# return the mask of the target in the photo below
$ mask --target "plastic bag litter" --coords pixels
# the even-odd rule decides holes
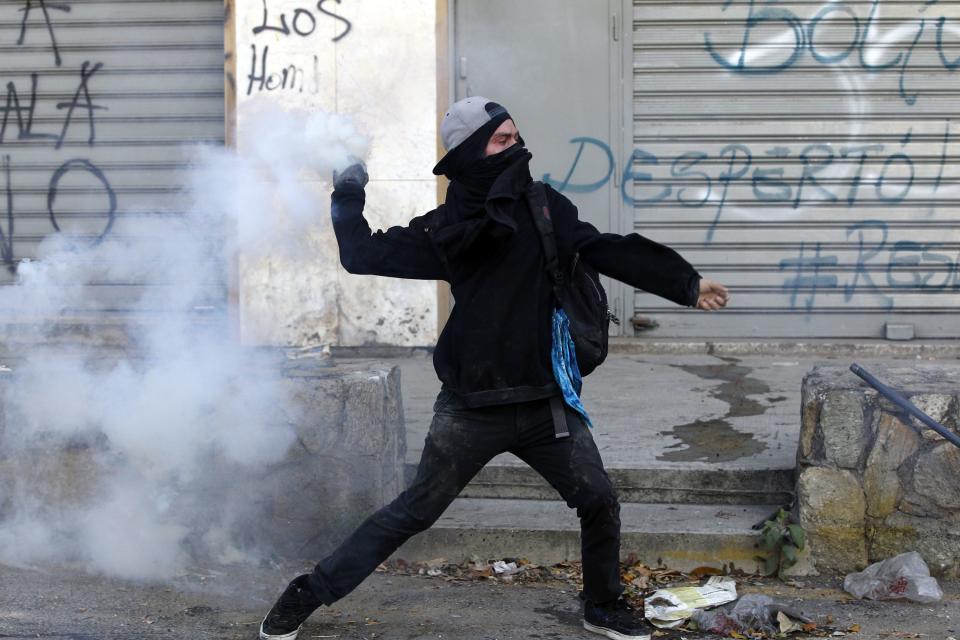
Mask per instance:
[[[519,568],[516,562],[496,561],[493,565],[493,569],[496,574],[509,576],[524,570]]]
[[[931,577],[928,567],[918,552],[908,552],[871,565],[861,572],[848,574],[843,582],[844,590],[858,598],[875,600],[906,599],[922,603],[933,603],[942,599],[943,593],[935,578]]]
[[[733,601],[737,597],[735,580],[727,577],[713,576],[704,585],[695,587],[680,587],[661,589],[648,596],[645,601],[645,617],[654,625],[660,628],[670,628],[680,625],[698,609],[716,606]]]
[[[695,622],[699,630],[726,635],[733,633],[744,633],[751,630],[770,635],[800,630],[799,625],[790,625],[791,620],[796,620],[802,623],[810,623],[811,620],[799,612],[785,605],[778,603],[768,596],[760,594],[750,594],[742,597],[730,610],[695,611],[691,619]]]

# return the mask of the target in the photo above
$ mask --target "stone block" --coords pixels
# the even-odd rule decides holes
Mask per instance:
[[[954,396],[947,394],[939,394],[927,393],[913,396],[909,399],[915,406],[935,420],[941,423],[946,422],[951,415],[952,405],[954,401]]]
[[[818,429],[822,400],[822,396],[813,389],[812,385],[808,385],[805,378],[801,393],[801,408],[802,406],[800,441],[798,449],[798,463],[814,462],[814,444]]]
[[[856,390],[839,390],[828,392],[825,396],[821,410],[819,424],[823,435],[826,460],[841,468],[853,469],[858,467],[866,444],[866,431],[864,421],[863,393]]]
[[[398,367],[371,365],[367,363],[342,363],[333,367],[324,367],[322,361],[305,361],[287,367],[287,380],[293,399],[297,442],[284,460],[250,477],[243,487],[233,488],[232,494],[256,496],[256,503],[247,512],[250,523],[258,524],[248,543],[286,558],[317,560],[332,549],[364,519],[399,494],[403,487],[403,467],[406,451],[400,387],[400,373]]]
[[[848,571],[861,568],[866,565],[867,555],[865,536],[865,524],[866,506],[864,495],[857,476],[850,471],[810,466],[801,473],[798,482],[798,496],[801,525],[806,529],[817,568],[838,571]]]
[[[898,512],[881,521],[872,521],[867,529],[869,540],[869,562],[877,562],[910,550],[919,552],[929,567],[933,575],[945,577],[957,577],[960,573],[960,526],[956,520],[917,517]]]
[[[955,510],[960,508],[960,449],[951,444],[944,443],[918,457],[915,464],[913,476],[913,488],[916,493],[930,500],[941,508]]]
[[[885,517],[895,510],[902,492],[898,468],[919,449],[920,438],[914,429],[904,424],[894,416],[883,412],[879,420],[876,439],[868,457],[863,476],[863,486],[866,502],[867,515],[880,518]]]
[[[948,394],[919,394],[909,399],[915,406],[945,427],[952,428],[956,433],[956,398]],[[943,436],[926,426],[921,426],[920,431],[924,440],[935,441],[944,441]]]
[[[97,450],[87,446],[77,446],[62,450],[33,447],[13,452],[7,450],[0,455],[0,518],[4,517],[4,511],[14,506],[13,502],[25,496],[52,509],[57,510],[86,502],[94,496],[102,471],[96,458]]]

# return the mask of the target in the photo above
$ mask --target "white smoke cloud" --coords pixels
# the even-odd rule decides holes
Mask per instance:
[[[268,104],[256,104],[241,114],[248,146],[239,152],[213,147],[194,147],[190,186],[183,195],[186,214],[145,216],[136,236],[108,237],[96,246],[83,245],[61,233],[44,241],[35,260],[19,265],[18,284],[0,291],[0,311],[18,318],[49,318],[96,306],[97,282],[145,282],[131,308],[142,317],[135,327],[137,350],[120,356],[90,347],[35,346],[25,350],[4,382],[3,422],[0,426],[0,562],[18,565],[47,562],[80,562],[89,570],[119,577],[155,579],[175,576],[199,558],[236,561],[246,556],[236,537],[237,505],[217,502],[215,491],[234,474],[280,461],[296,437],[278,409],[289,404],[279,371],[236,343],[223,314],[198,314],[196,310],[223,306],[227,267],[238,253],[299,254],[304,233],[314,226],[321,207],[303,180],[329,180],[332,171],[367,153],[368,142],[346,118],[322,113],[290,113]],[[69,487],[50,480],[61,476],[74,478]],[[63,468],[74,463],[85,472]]]

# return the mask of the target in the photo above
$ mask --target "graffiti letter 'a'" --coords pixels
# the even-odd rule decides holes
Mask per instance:
[[[57,43],[55,34],[49,12],[50,8],[64,12],[68,12],[72,9],[69,5],[61,4],[52,4],[48,3],[44,0],[26,0],[23,8],[20,9],[23,15],[19,37],[17,41],[18,46],[24,44],[29,17],[35,5],[37,5],[41,11],[48,31],[55,59],[56,65],[60,66],[62,62]]]
[[[97,63],[91,67],[91,62],[85,61],[82,66],[80,83],[71,101],[58,103],[57,109],[68,109],[64,122],[63,127],[55,148],[60,149],[63,144],[71,123],[75,109],[79,108],[87,110],[89,130],[88,143],[91,147],[95,143],[96,137],[95,133],[94,112],[99,109],[107,109],[107,107],[94,104],[90,94],[88,84],[89,80],[104,64]]]

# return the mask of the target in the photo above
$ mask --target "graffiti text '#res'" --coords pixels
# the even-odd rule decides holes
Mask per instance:
[[[798,256],[779,260],[779,270],[794,274],[785,280],[781,289],[790,296],[790,309],[796,309],[800,294],[804,293],[803,307],[808,313],[814,309],[818,292],[842,290],[844,302],[850,302],[858,292],[878,297],[887,310],[893,309],[895,303],[893,297],[884,292],[884,288],[891,290],[937,292],[960,292],[960,253],[953,257],[945,252],[951,250],[949,244],[935,242],[925,243],[903,240],[891,244],[888,239],[888,224],[879,220],[867,220],[849,226],[846,230],[847,239],[857,239],[857,256],[852,276],[841,285],[837,275],[823,272],[841,267],[839,255],[823,255],[821,242],[813,243],[812,255],[807,254],[808,244],[802,240]],[[877,282],[872,274],[880,267],[886,282]]]
[[[873,64],[866,59],[864,51],[870,47],[885,48],[886,43],[869,43],[880,0],[873,0],[868,16],[863,24],[852,8],[843,2],[828,2],[806,23],[789,9],[765,3],[761,9],[755,9],[756,0],[747,0],[747,14],[743,22],[743,35],[738,56],[724,56],[718,52],[709,32],[704,33],[704,49],[718,65],[731,72],[741,74],[775,74],[788,70],[801,59],[807,49],[815,61],[824,65],[846,65],[848,59],[856,49],[860,68],[873,73],[899,66],[899,94],[909,106],[916,103],[917,94],[907,95],[904,77],[907,71],[911,56],[926,29],[927,18],[919,18],[911,40],[904,43],[907,48],[889,56],[884,62]],[[748,57],[757,58],[772,50],[763,45],[750,42],[752,32],[762,25],[768,26],[777,23],[785,24],[792,39],[792,46],[785,47],[788,52],[786,59],[774,64],[756,64],[748,61]],[[853,32],[844,50],[828,55],[817,49],[816,33],[818,28],[832,14],[846,14]],[[953,71],[960,67],[960,56],[950,60],[945,52],[944,33],[947,27],[947,17],[941,16],[936,21],[935,46],[941,63],[946,70]],[[926,2],[919,11],[923,11],[936,2]],[[733,2],[729,0],[721,10],[726,11]]]

